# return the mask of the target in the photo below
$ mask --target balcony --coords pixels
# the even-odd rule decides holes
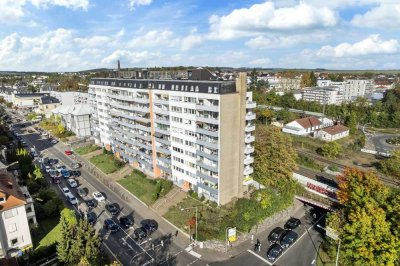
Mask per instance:
[[[197,127],[196,130],[196,132],[210,136],[217,137],[218,137],[218,130],[213,128],[205,128]]]
[[[215,117],[209,116],[196,116],[196,120],[202,122],[211,124],[215,124],[218,125],[219,123],[219,119]]]
[[[218,193],[218,188],[210,187],[212,186],[207,186],[206,184],[202,183],[198,182],[200,183],[197,183],[197,185],[198,187],[211,193],[212,194],[217,195]]]
[[[245,127],[245,132],[251,132],[255,131],[255,125],[251,124],[247,124]]]
[[[198,110],[202,110],[215,112],[219,112],[219,105],[208,105],[196,104],[196,109]]]
[[[168,105],[169,103],[169,99],[157,98],[156,96],[153,100],[153,103],[156,104],[164,104]]]
[[[197,160],[197,165],[207,170],[214,172],[218,172],[218,166],[217,164],[213,164],[213,165],[205,163],[203,160]]]
[[[250,145],[247,145],[245,148],[244,152],[246,153],[244,154],[249,154],[254,152],[254,147]]]
[[[150,132],[151,130],[150,126],[145,126],[140,124],[136,124],[135,127],[137,129],[142,130],[146,132]]]
[[[168,128],[168,130],[163,128],[155,127],[155,132],[166,135],[170,135],[170,132]]]
[[[154,118],[154,122],[157,123],[165,125],[168,125],[169,127],[170,123],[169,119],[163,118],[159,116],[157,116]]]
[[[198,172],[197,170],[196,175],[199,177],[203,179],[212,183],[217,184],[218,182],[218,177],[214,177],[206,173],[199,171]]]
[[[248,119],[248,121],[251,120],[255,120],[256,118],[256,114],[251,112],[248,112],[245,117],[247,121]]]
[[[171,145],[171,141],[167,138],[163,138],[162,136],[164,135],[159,136],[159,134],[155,134],[155,140],[160,143],[169,146]]]
[[[114,102],[116,101],[111,101],[110,104],[110,106],[121,109],[128,110],[130,110],[128,111],[132,110],[132,106],[130,105],[125,105],[120,103]]]
[[[256,107],[256,102],[251,101],[247,101],[246,104],[246,108],[251,109],[257,108]]]
[[[140,98],[138,97],[134,98],[133,97],[133,101],[140,103],[145,103],[143,104],[149,103],[149,98],[145,97]]]
[[[197,149],[196,154],[214,161],[218,161],[218,154],[217,152],[207,153],[203,151],[198,150]]]
[[[152,147],[151,143],[142,142],[138,141],[136,144],[136,146],[140,147],[147,150],[151,150],[152,148]]]
[[[197,144],[213,149],[218,149],[218,143],[217,141],[213,142],[205,141],[206,140],[197,139],[196,141],[196,145]]]
[[[171,166],[168,166],[162,165],[158,163],[157,162],[157,167],[161,170],[166,173],[172,174]]]
[[[154,113],[166,115],[169,115],[170,113],[168,109],[163,109],[156,107],[153,108]]]
[[[125,95],[113,94],[108,94],[109,97],[115,99],[126,101],[133,101],[133,98],[129,96]]]
[[[164,146],[157,146],[156,149],[157,152],[159,152],[169,155],[171,154],[171,152],[169,148],[170,147]]]
[[[246,166],[244,169],[244,172],[243,172],[245,176],[247,176],[253,173],[254,171],[253,167]]]
[[[143,140],[147,141],[151,141],[151,136],[149,135],[145,135],[142,133],[136,133],[135,136],[136,137]]]
[[[137,121],[145,123],[150,123],[150,119],[146,117],[136,116],[134,119]]]
[[[255,136],[250,135],[246,135],[245,140],[246,145],[247,143],[251,143],[255,141]]]
[[[171,164],[171,160],[170,157],[157,157],[158,160],[164,164],[168,164],[169,165]]]
[[[244,164],[247,165],[252,164],[254,162],[254,158],[249,156],[247,156],[244,160]]]

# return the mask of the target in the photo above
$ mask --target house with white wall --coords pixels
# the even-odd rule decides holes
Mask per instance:
[[[76,105],[62,105],[52,110],[53,114],[60,117],[63,125],[66,129],[75,133],[77,137],[82,138],[86,137],[91,136],[91,126],[90,119],[92,112],[90,106],[86,104],[78,104]]]
[[[319,136],[322,140],[329,141],[333,141],[349,136],[349,128],[343,125],[339,124],[324,128],[323,129],[319,131]]]

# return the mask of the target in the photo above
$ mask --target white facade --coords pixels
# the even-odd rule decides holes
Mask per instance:
[[[252,173],[254,132],[255,128],[253,121],[255,117],[253,110],[256,104],[252,100],[252,92],[235,91],[235,82],[214,81],[168,80],[100,79],[93,79],[89,87],[89,101],[93,114],[93,136],[97,144],[113,150],[117,156],[151,176],[168,178],[185,190],[193,190],[211,200],[223,205],[234,197],[238,197],[241,193],[244,178],[249,178]],[[229,161],[234,161],[239,173],[235,176],[226,174],[234,168],[231,163],[228,168],[224,164]],[[227,94],[220,92],[229,86]],[[239,141],[231,142],[230,137]],[[240,179],[240,184],[234,184]]]
[[[66,129],[75,133],[78,138],[82,138],[91,136],[91,121],[90,121],[92,113],[90,106],[86,104],[79,104],[77,105],[69,105],[71,106],[66,105],[60,106],[52,110],[53,114],[60,117],[62,123]]]
[[[336,82],[329,80],[323,80],[319,79],[318,81],[317,79],[317,87],[334,87],[338,88],[338,91],[343,92],[345,84],[345,82]]]
[[[347,101],[352,101],[356,99],[358,97],[364,97],[364,96],[372,91],[374,87],[374,81],[372,80],[360,80],[350,79],[345,81],[344,90],[344,100]]]
[[[312,87],[310,88],[306,88],[303,90],[302,99],[306,101],[310,101],[317,102],[321,104],[336,105],[340,105],[343,101],[343,93],[338,90],[338,88],[334,87]]]
[[[73,92],[75,91],[67,92],[51,91],[49,95],[58,99],[62,105],[70,105],[83,104],[87,104],[88,98],[88,93],[82,92]]]
[[[334,122],[330,119],[326,118],[306,117],[307,118],[298,119],[290,122],[285,125],[282,129],[283,132],[291,134],[300,136],[304,136],[316,133],[321,129],[327,127],[332,126]]]

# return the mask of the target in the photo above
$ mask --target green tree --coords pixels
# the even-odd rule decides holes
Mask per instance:
[[[71,249],[73,245],[74,241],[73,234],[74,234],[73,230],[77,223],[76,217],[74,211],[69,209],[65,209],[61,212],[60,221],[60,237],[57,244],[57,255],[59,260],[67,264],[73,259],[71,256]]]
[[[0,137],[0,145],[6,145],[9,141],[9,137],[7,136],[3,136],[5,135],[1,136]]]
[[[64,134],[65,133],[65,129],[63,125],[60,123],[57,128],[59,133],[60,134]]]
[[[350,134],[355,134],[357,131],[357,117],[355,112],[353,110],[350,114],[350,115],[346,124],[349,128],[350,130]]]
[[[250,90],[255,91],[257,89],[258,77],[257,77],[258,75],[256,69],[254,68],[250,74],[250,85],[249,83]]]
[[[379,167],[382,172],[388,175],[395,177],[395,178],[400,180],[400,150],[397,150],[393,151],[390,158],[387,158],[381,161],[380,163],[380,167]]]
[[[43,180],[44,176],[42,172],[40,167],[37,165],[35,165],[35,168],[33,172],[34,176],[34,179],[37,180]]]
[[[320,152],[322,156],[330,158],[337,158],[341,155],[342,151],[342,147],[339,143],[332,141],[334,142],[329,142],[324,144],[321,148]]]
[[[341,261],[343,265],[395,265],[399,258],[399,242],[398,235],[392,233],[394,230],[398,230],[398,221],[391,223],[390,214],[399,210],[400,206],[394,207],[388,204],[390,193],[389,189],[380,182],[376,175],[371,172],[363,172],[356,169],[346,169],[343,175],[339,177],[339,184],[338,199],[343,207],[338,211],[330,215],[327,220],[327,225],[339,232],[339,237],[341,240]],[[398,200],[394,200],[390,203],[398,204]]]
[[[256,130],[255,157],[254,166],[254,176],[255,180],[264,185],[267,186],[277,180],[282,179],[291,179],[293,171],[297,168],[296,163],[297,154],[292,145],[292,141],[290,137],[282,133],[277,127],[271,126],[266,127],[264,126],[258,126]]]

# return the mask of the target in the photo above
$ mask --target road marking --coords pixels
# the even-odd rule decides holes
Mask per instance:
[[[122,265],[122,263],[117,257],[111,250],[105,242],[103,242],[103,244],[109,252],[110,254],[111,252],[111,254],[116,260],[117,261]]]
[[[171,259],[176,257],[184,251],[185,250],[180,250],[180,251],[168,258],[168,257],[167,255],[167,259],[159,263],[158,265],[161,265],[165,263]]]
[[[199,260],[200,259],[197,259],[193,261],[186,265],[189,266],[193,264]]]
[[[247,251],[249,252],[263,261],[269,265],[273,266],[271,265],[274,265],[267,260],[253,251],[249,249]]]
[[[311,262],[312,266],[315,262],[315,259]]]
[[[199,259],[201,258],[201,254],[198,253],[192,250],[188,252],[190,254],[195,257]]]

